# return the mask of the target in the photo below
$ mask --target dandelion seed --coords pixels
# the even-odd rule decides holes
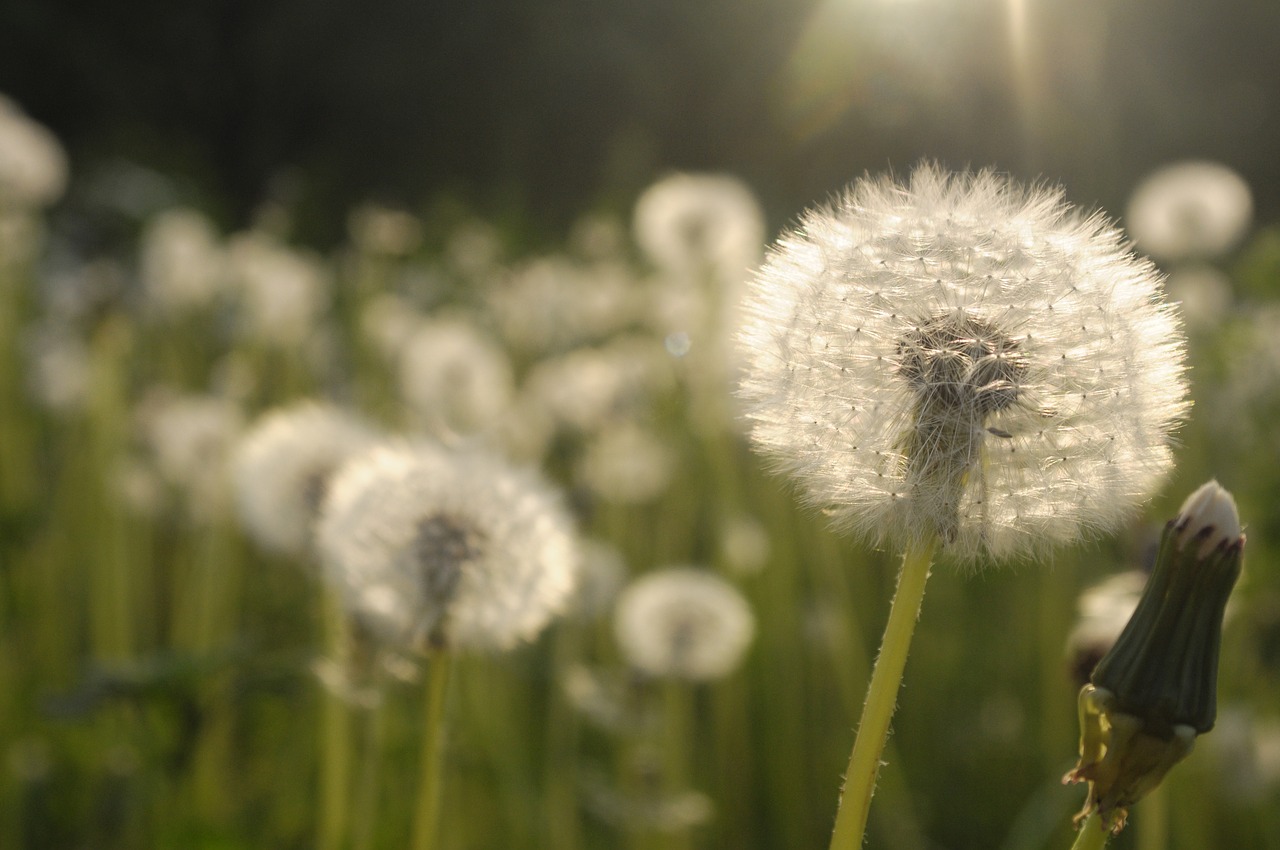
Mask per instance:
[[[1160,260],[1209,259],[1226,253],[1238,244],[1251,223],[1253,207],[1250,189],[1242,177],[1227,166],[1211,161],[1187,161],[1163,167],[1143,180],[1131,197],[1126,217],[1129,230],[1140,248]]]
[[[718,576],[703,570],[675,567],[647,574],[631,583],[618,598],[615,619],[615,635],[622,653],[634,668],[652,676],[681,678],[698,681],[723,678],[737,667],[754,635],[755,621],[748,603],[733,586]]]
[[[808,213],[799,229],[783,237],[748,290],[740,342],[748,364],[740,393],[748,405],[754,443],[803,484],[810,501],[827,508],[837,524],[878,542],[907,546],[935,535],[960,559],[1021,554],[1113,528],[1153,491],[1171,466],[1170,435],[1187,410],[1183,337],[1151,264],[1127,252],[1120,233],[1098,215],[1082,217],[1063,203],[1060,190],[1022,188],[993,172],[953,176],[925,163],[904,186],[886,178],[861,180],[832,208]]]
[[[267,550],[294,556],[306,554],[312,543],[312,529],[331,476],[346,459],[372,445],[378,436],[375,429],[354,415],[327,404],[308,402],[268,413],[243,435],[233,453],[232,471],[239,516],[250,535]]]
[[[568,602],[576,580],[578,556],[571,523],[556,493],[532,472],[513,468],[493,457],[477,454],[451,454],[427,445],[383,446],[353,458],[333,479],[318,522],[317,539],[327,577],[347,601],[348,607],[373,634],[393,645],[415,649],[502,650],[534,638]]]

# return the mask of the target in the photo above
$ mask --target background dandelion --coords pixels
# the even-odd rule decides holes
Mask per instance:
[[[384,640],[407,649],[501,650],[533,637],[566,605],[575,584],[578,558],[571,524],[550,488],[531,473],[515,469],[485,455],[452,455],[428,446],[383,447],[355,457],[334,478],[325,499],[317,532],[327,578],[343,595],[355,615]]]

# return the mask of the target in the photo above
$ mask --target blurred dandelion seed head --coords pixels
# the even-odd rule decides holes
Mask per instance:
[[[904,184],[887,177],[860,179],[833,207],[807,213],[799,228],[781,238],[748,290],[739,342],[748,367],[741,388],[756,445],[804,485],[808,500],[827,509],[837,524],[879,543],[902,545],[935,532],[960,559],[1023,554],[1115,527],[1159,484],[1172,463],[1169,438],[1187,411],[1183,336],[1152,265],[1128,252],[1120,232],[1098,215],[1082,216],[1064,203],[1059,189],[1025,188],[991,171],[952,175],[926,162]]]
[[[576,480],[592,494],[608,502],[620,504],[639,504],[655,500],[666,491],[677,471],[678,461],[676,448],[649,427],[632,422],[623,422],[600,431],[588,443],[576,466]]]
[[[399,359],[400,390],[416,422],[434,436],[444,438],[481,432],[493,426],[513,402],[515,381],[512,366],[506,353],[498,344],[465,317],[436,317],[422,322],[405,343]]]
[[[1126,217],[1127,226],[1139,248],[1162,261],[1209,259],[1225,254],[1238,244],[1251,224],[1253,209],[1252,194],[1246,181],[1231,168],[1213,161],[1187,161],[1166,166],[1149,175],[1138,185],[1130,199]]]
[[[709,272],[724,280],[740,280],[759,259],[764,237],[763,215],[752,191],[737,178],[725,175],[675,174],[652,185],[640,196],[635,206],[633,224],[636,241],[653,263],[664,272],[681,277],[705,275]]]
[[[1227,275],[1211,266],[1203,264],[1187,264],[1178,267],[1170,273],[1166,283],[1166,289],[1169,299],[1180,304],[1180,312],[1189,329],[1193,331],[1211,331],[1219,328],[1230,313],[1235,298],[1231,281]]]
[[[330,306],[331,284],[328,268],[316,256],[287,247],[265,232],[255,231],[232,237],[229,244],[229,261],[233,285],[237,287],[241,306],[241,329],[246,337],[262,344],[282,348],[304,345]]]
[[[373,427],[352,414],[328,404],[307,402],[267,413],[244,434],[236,446],[232,460],[233,481],[239,518],[252,538],[267,550],[298,557],[311,549],[313,526],[332,474],[350,456],[372,445],[379,435]]]
[[[47,128],[28,117],[16,103],[0,94],[0,210],[9,209],[31,210],[46,207],[58,200],[64,193],[68,179],[67,157],[59,141]]]
[[[228,461],[233,447],[243,428],[243,413],[237,404],[220,396],[179,394],[165,388],[157,388],[148,394],[136,411],[140,429],[156,470],[163,481],[185,495],[187,510],[196,521],[208,521],[222,516],[229,506],[230,488]]]
[[[672,567],[647,574],[634,581],[624,589],[618,600],[615,615],[615,635],[623,655],[634,668],[648,675],[696,680],[711,680],[726,676],[737,667],[754,635],[756,621],[749,605],[737,588],[715,574],[694,568]]]
[[[579,556],[571,522],[556,493],[533,472],[511,467],[494,457],[474,453],[453,454],[426,444],[398,444],[375,448],[350,460],[334,478],[322,510],[317,536],[326,576],[346,599],[349,607],[373,634],[393,645],[416,649],[501,650],[534,638],[567,603],[575,586]]]
[[[179,315],[208,307],[227,289],[227,259],[212,223],[201,212],[184,208],[174,208],[152,219],[143,234],[140,246],[140,276],[149,309],[163,316]]]

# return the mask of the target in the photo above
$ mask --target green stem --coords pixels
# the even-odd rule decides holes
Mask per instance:
[[[1168,822],[1169,811],[1168,788],[1167,781],[1156,786],[1143,799],[1142,811],[1137,815],[1137,839],[1136,843],[1138,850],[1165,850],[1169,845]]]
[[[1102,850],[1105,846],[1110,835],[1109,830],[1105,829],[1096,813],[1091,813],[1080,827],[1078,831],[1076,840],[1072,846],[1072,850]]]
[[[385,695],[380,670],[375,669],[375,683],[376,699],[364,710],[362,752],[360,768],[360,777],[354,805],[353,850],[371,850],[375,844],[380,776],[384,744],[384,705]]]
[[[434,847],[439,818],[441,793],[442,737],[445,700],[451,664],[451,656],[446,652],[439,652],[430,657],[426,703],[426,714],[420,770],[421,774],[418,798],[416,806],[412,850],[430,850]]]
[[[831,850],[854,850],[861,847],[881,757],[888,734],[916,621],[919,614],[937,540],[931,536],[928,540],[909,549],[905,555],[879,654],[873,669],[867,696],[845,777],[845,785],[830,846]]]
[[[318,847],[322,850],[337,850],[345,844],[349,806],[349,780],[351,764],[351,725],[350,712],[342,694],[322,686],[321,726],[320,803],[317,813]],[[335,592],[324,586],[321,591],[322,619],[327,657],[345,673],[349,670],[351,650],[350,624]]]

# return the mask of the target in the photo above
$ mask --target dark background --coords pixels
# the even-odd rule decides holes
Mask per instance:
[[[59,135],[70,151],[76,182],[127,161],[179,179],[184,192],[232,227],[242,224],[263,198],[284,195],[302,212],[305,235],[320,242],[339,235],[348,207],[367,198],[415,207],[447,195],[482,215],[520,217],[553,239],[576,214],[601,205],[625,211],[642,186],[671,169],[725,170],[745,178],[761,196],[776,227],[865,170],[903,169],[926,155],[954,167],[992,165],[1021,177],[1065,183],[1070,200],[1120,213],[1133,184],[1158,163],[1192,156],[1217,159],[1239,170],[1254,187],[1260,218],[1273,221],[1280,211],[1280,7],[1274,0],[495,0],[277,0],[271,3],[242,0],[7,0],[0,8],[0,89]]]

